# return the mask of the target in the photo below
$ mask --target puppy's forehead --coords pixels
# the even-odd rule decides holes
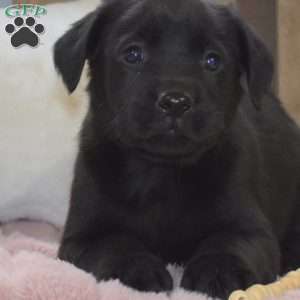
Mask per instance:
[[[191,18],[202,16],[206,17],[208,13],[209,7],[208,3],[198,0],[165,0],[161,1],[157,0],[146,0],[145,3],[145,8],[149,10],[154,16],[163,17],[169,18],[170,20],[179,21],[184,19],[188,17]]]
[[[171,29],[172,31],[187,29],[191,32],[203,32],[221,28],[220,24],[220,20],[218,20],[216,7],[214,3],[210,1],[196,0],[138,0],[136,1],[132,1],[130,5],[119,20],[120,28],[126,28],[131,30],[131,32],[138,31],[139,33],[144,32],[151,35],[151,33],[165,32]]]

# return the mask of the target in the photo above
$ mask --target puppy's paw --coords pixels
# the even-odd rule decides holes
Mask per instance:
[[[168,291],[172,290],[173,286],[173,282],[172,278],[162,261],[158,258],[149,254],[135,254],[118,259],[102,266],[102,270],[100,272],[100,277],[104,279],[119,279],[122,283],[135,289],[140,291],[151,292],[161,292]],[[100,267],[101,270],[101,264]]]
[[[191,260],[186,266],[181,284],[182,287],[188,290],[200,292],[212,297],[224,300],[228,298],[233,291],[240,289],[246,289],[255,283],[255,275],[243,265],[243,263],[233,256],[223,254],[225,255],[218,255],[204,256]]]

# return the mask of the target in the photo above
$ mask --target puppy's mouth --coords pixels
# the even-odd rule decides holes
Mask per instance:
[[[147,149],[139,148],[138,151],[140,156],[149,160],[155,161],[158,162],[167,162],[171,163],[174,162],[182,162],[187,160],[193,157],[194,156],[194,152],[187,153],[181,152],[183,153],[177,152],[179,153],[171,152],[173,153],[162,152],[150,151]]]
[[[219,136],[217,135],[212,135],[204,137],[198,140],[197,141],[185,135],[179,130],[174,130],[170,129],[168,132],[164,132],[164,134],[156,135],[148,138],[134,147],[138,156],[142,157],[149,160],[160,163],[164,163],[164,162],[172,164],[176,163],[183,164],[188,164],[193,163],[199,159],[206,152],[210,149],[217,143]]]
[[[175,129],[171,129],[164,134],[153,136],[144,141],[136,147],[138,154],[143,157],[149,159],[156,161],[166,161],[171,162],[180,161],[184,161],[194,156],[198,149],[195,143]]]
[[[181,126],[166,126],[163,128],[155,128],[151,130],[144,130],[138,133],[119,135],[119,140],[135,157],[149,160],[153,162],[174,164],[186,164],[193,163],[200,159],[201,156],[215,144],[218,136],[215,132],[207,132],[204,134],[198,136],[194,133]],[[123,138],[127,136],[127,139]]]

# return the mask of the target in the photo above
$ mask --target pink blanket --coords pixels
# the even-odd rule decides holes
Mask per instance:
[[[36,223],[23,223],[22,222],[12,225],[2,226],[0,230],[0,299],[3,300],[171,300],[209,300],[206,296],[194,293],[190,293],[177,287],[171,294],[140,293],[124,286],[119,281],[113,281],[97,283],[93,276],[83,271],[76,268],[70,264],[57,260],[56,255],[60,233],[58,230],[49,225]],[[290,300],[300,300],[300,291],[293,291],[281,299]],[[169,267],[177,286],[180,279],[180,269]],[[17,231],[22,233],[14,233]]]

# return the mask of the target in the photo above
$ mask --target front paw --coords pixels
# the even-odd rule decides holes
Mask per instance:
[[[211,255],[199,257],[191,260],[186,266],[181,284],[182,287],[188,290],[200,292],[212,297],[224,300],[228,298],[233,291],[241,289],[246,289],[256,282],[256,275],[252,272],[236,257],[224,254],[219,255]]]
[[[129,255],[119,258],[111,259],[108,261],[103,260],[99,266],[98,279],[119,279],[122,283],[140,291],[151,292],[163,292],[172,290],[173,286],[173,280],[162,261],[158,258],[149,254],[140,254]]]

